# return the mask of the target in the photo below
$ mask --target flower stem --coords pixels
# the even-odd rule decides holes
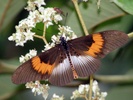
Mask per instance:
[[[132,32],[128,34],[128,36],[129,38],[133,38],[133,32]]]
[[[45,44],[49,44],[48,43],[45,37],[46,31],[46,26],[44,22],[44,24],[43,35],[42,36],[36,35],[34,35],[34,37],[39,38],[43,40]]]
[[[78,6],[78,0],[72,0],[73,3],[75,7],[77,13],[80,21],[85,34],[86,35],[88,35],[89,34],[85,24],[82,17],[81,13]]]
[[[46,24],[44,23],[43,35],[44,39],[45,38],[46,30]]]
[[[42,36],[36,35],[33,36],[35,37],[43,40],[45,44],[48,44],[47,40]]]
[[[90,75],[90,83],[89,94],[89,98],[88,96],[89,100],[93,99],[92,98],[92,91],[93,79],[93,75]]]
[[[7,13],[10,8],[11,4],[12,4],[13,0],[8,0],[8,3],[7,1],[6,6],[4,10],[2,16],[1,14],[0,25],[0,31],[5,20],[5,17]]]

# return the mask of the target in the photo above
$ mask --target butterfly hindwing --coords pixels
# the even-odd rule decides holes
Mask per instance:
[[[73,76],[72,72],[68,58],[66,54],[66,52],[62,46],[60,45],[58,45],[58,49],[59,47],[58,52],[59,52],[57,62],[56,60],[56,64],[50,77],[49,78],[50,83],[58,86],[66,85],[66,84],[71,82],[73,80]]]
[[[87,77],[96,72],[98,69],[100,65],[100,60],[91,56],[87,55],[81,55],[77,57],[75,56],[71,56],[71,59],[73,63],[73,65],[79,77]]]

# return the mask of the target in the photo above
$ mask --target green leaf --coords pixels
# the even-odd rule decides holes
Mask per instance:
[[[128,85],[130,86],[118,86],[114,88],[113,88],[109,91],[107,96],[106,99],[107,100],[133,100],[133,85]]]
[[[110,0],[102,0],[100,7],[100,11],[98,11],[96,3],[96,0],[94,3],[94,0],[91,2],[93,3],[88,3],[87,8],[85,8],[81,5],[79,5],[79,8],[83,17],[83,19],[86,25],[88,30],[90,31],[90,29],[91,29],[108,20],[119,17],[124,15],[125,13],[115,5],[112,3],[108,1]],[[79,36],[83,35],[82,29],[78,20],[77,16],[75,12],[73,12],[69,18],[70,18],[67,22],[68,25],[73,29],[75,33]]]
[[[12,95],[13,95],[15,91],[16,85],[14,85],[11,81],[11,75],[0,75],[0,100],[4,100],[8,98]]]
[[[20,1],[16,0],[0,0],[0,5],[2,5],[0,11],[0,32],[2,32],[2,33],[8,30],[7,28],[11,27],[10,26],[9,24],[14,20],[17,18],[15,18],[19,12],[23,9],[26,3],[25,0],[18,0]]]
[[[122,16],[122,17],[109,20],[99,25],[95,28],[95,31],[100,31],[98,32],[105,30],[105,29],[108,30],[120,30],[124,32],[129,32],[129,31],[132,27],[133,20],[133,16],[131,15],[125,15],[127,16]]]
[[[128,13],[133,15],[133,0],[113,0],[113,2],[121,8]]]

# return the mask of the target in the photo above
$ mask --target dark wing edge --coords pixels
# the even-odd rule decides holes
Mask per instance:
[[[114,50],[123,46],[128,42],[129,38],[127,34],[121,31],[111,30],[107,31],[100,32],[100,33],[102,36],[105,42],[104,43],[103,48],[101,53],[99,53],[99,57],[101,57],[102,58],[110,52]]]
[[[115,30],[107,30],[109,31],[98,32],[100,33],[95,33],[90,35],[77,38],[73,40],[68,41],[68,44],[74,48],[75,49],[86,54],[95,58],[102,58],[106,56],[104,55],[106,55],[112,51],[118,48],[119,48],[124,45],[128,42],[129,38],[127,34],[123,32]]]
[[[16,69],[12,76],[12,82],[16,84],[21,84],[32,81],[40,80],[44,80],[49,78],[51,73],[55,66],[54,67],[58,54],[58,48],[56,47],[54,47],[32,58],[21,65]]]
[[[16,70],[12,76],[12,82],[15,84],[22,84],[32,81],[40,80],[44,80],[48,78],[50,76],[48,75],[43,75],[40,73],[39,73],[33,69],[31,62],[31,60],[28,61],[19,66]]]

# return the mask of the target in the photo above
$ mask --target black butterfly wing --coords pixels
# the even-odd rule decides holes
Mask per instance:
[[[83,37],[78,38],[73,40],[68,41],[68,44],[70,48],[71,59],[73,63],[73,67],[74,66],[76,71],[79,76],[83,77],[88,76],[92,74],[97,70],[100,65],[99,57],[100,58],[102,58],[110,52],[117,48],[121,47],[123,45],[128,42],[128,36],[124,33],[119,31],[115,31],[114,30],[110,31],[106,31],[90,35]]]
[[[72,81],[73,79],[72,73],[68,59],[65,54],[64,50],[60,44],[57,44],[56,46],[36,56],[27,61],[18,67],[14,73],[12,77],[12,82],[16,84],[20,84],[32,81],[41,80],[49,79],[50,83],[56,85],[64,85]]]
[[[18,67],[15,71],[12,77],[12,82],[16,84],[21,84],[26,83],[32,81],[40,80],[44,80],[48,78],[50,76],[48,74],[42,75],[44,74],[39,73],[35,70],[34,70],[32,66],[31,59],[29,60]]]
[[[127,43],[129,39],[128,35],[126,33],[119,31],[112,30],[108,31],[104,31],[99,33],[99,35],[100,33],[104,41],[103,47],[101,51],[102,52],[98,54],[98,57],[102,58],[106,56],[104,55],[106,55],[112,51],[118,48],[119,48]]]
[[[123,32],[114,30],[108,30],[110,31],[105,31],[101,32],[86,36],[78,38],[68,41],[68,44],[74,49],[89,55],[96,58],[102,58],[109,53],[114,50],[122,46],[127,43],[129,38],[128,39],[128,35]]]
[[[32,58],[21,65],[16,69],[12,77],[12,82],[16,84],[20,84],[32,81],[40,80],[44,80],[49,78],[51,73],[52,73],[53,67],[54,69],[54,64],[57,58],[58,54],[58,48],[56,47],[53,48],[48,50],[47,51],[40,54]]]

